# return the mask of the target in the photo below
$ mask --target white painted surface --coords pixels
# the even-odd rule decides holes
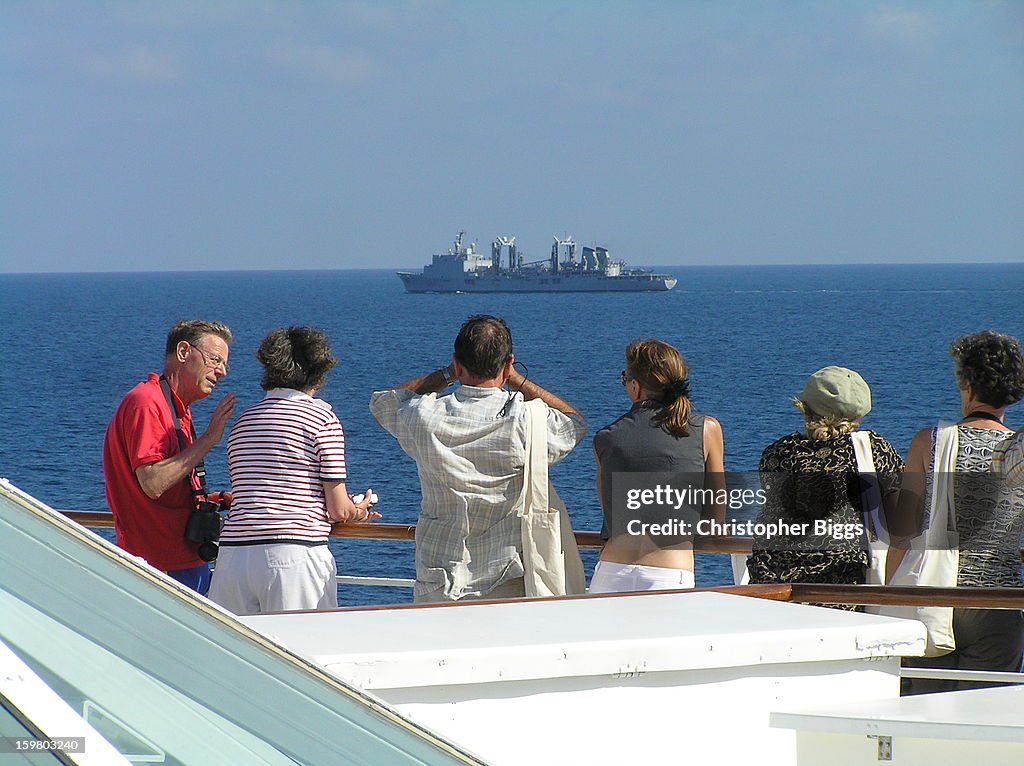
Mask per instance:
[[[797,730],[800,766],[848,766],[877,762],[878,737],[891,737],[892,763],[902,766],[970,763],[986,766],[1024,763],[1024,687],[1012,686],[862,702],[845,701],[833,705],[776,712],[771,717],[771,726]]]
[[[1024,753],[1020,744],[1009,743],[950,741],[904,737],[893,739],[889,744],[890,760],[879,760],[879,740],[865,735],[808,733],[798,734],[797,756],[796,763],[801,766],[1020,766],[1024,761]]]
[[[796,763],[795,733],[768,727],[769,711],[822,699],[863,700],[898,696],[898,654],[919,654],[924,648],[924,629],[919,623],[712,593],[665,593],[571,600],[249,617],[242,620],[349,681],[371,690],[403,713],[497,764],[756,763],[760,766]]]
[[[627,596],[488,604],[462,604],[443,607],[250,616],[241,621],[366,689],[478,683],[601,674],[616,676],[672,670],[752,666],[760,664],[913,655],[921,654],[924,631],[918,622],[714,593],[662,593]]]
[[[632,764],[794,764],[796,759],[794,733],[768,728],[769,710],[839,695],[855,699],[873,699],[899,692],[892,664],[879,662],[849,661],[842,663],[793,664],[683,672],[652,673],[619,680],[600,675],[555,681],[527,681],[466,686],[377,690],[381,697],[410,717],[450,737],[494,764]]]

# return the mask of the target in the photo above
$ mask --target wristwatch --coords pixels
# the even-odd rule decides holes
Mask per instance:
[[[450,386],[454,383],[454,379],[451,374],[449,370],[449,366],[447,365],[439,369],[444,379],[446,387]]]

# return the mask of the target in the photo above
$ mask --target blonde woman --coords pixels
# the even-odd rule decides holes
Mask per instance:
[[[864,583],[868,558],[864,538],[853,531],[863,529],[862,511],[853,480],[858,471],[852,434],[871,409],[871,392],[865,379],[852,369],[830,365],[809,376],[802,392],[792,400],[804,417],[804,432],[784,436],[763,450],[759,467],[765,502],[756,522],[769,529],[790,531],[755,537],[748,567],[751,583],[822,583],[853,584]],[[894,507],[903,462],[888,440],[868,430],[869,444],[883,502],[888,507]]]
[[[715,418],[697,412],[690,401],[687,364],[676,348],[657,340],[637,340],[627,346],[621,382],[631,403],[629,411],[595,435],[594,446],[597,469],[597,489],[604,516],[603,536],[607,541],[601,553],[589,591],[595,593],[688,588],[694,587],[694,560],[691,540],[684,534],[636,534],[638,519],[618,501],[624,482],[628,484],[630,473],[672,473],[684,479],[694,489],[724,490],[724,447],[721,426]],[[714,505],[695,509],[720,521],[724,519],[724,505]],[[620,485],[613,504],[613,478],[618,473]]]

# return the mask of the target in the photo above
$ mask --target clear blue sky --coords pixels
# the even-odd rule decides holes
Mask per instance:
[[[447,246],[461,227],[484,247],[497,235],[514,235],[525,256],[545,257],[555,234],[604,245],[633,265],[1024,261],[1024,2],[322,2],[196,0],[177,2],[3,1],[0,14],[0,271],[416,267]]]

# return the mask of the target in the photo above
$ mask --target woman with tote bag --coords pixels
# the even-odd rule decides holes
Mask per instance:
[[[952,428],[926,428],[911,441],[897,509],[888,522],[891,544],[886,561],[886,581],[893,585],[918,577],[935,546],[936,532],[957,541],[954,552],[955,585],[977,587],[1024,587],[1020,573],[1019,544],[1024,525],[1024,487],[1010,488],[999,475],[990,473],[993,456],[1013,433],[1004,423],[1005,408],[1024,397],[1024,357],[1017,339],[989,330],[957,338],[950,347],[959,394],[962,419]],[[950,641],[935,643],[936,628],[928,622],[930,657],[903,659],[906,667],[1018,672],[1024,650],[1024,618],[1019,610],[956,608],[948,611]],[[908,678],[903,681],[904,695],[982,687],[989,683]],[[945,519],[945,529],[932,529],[932,519]],[[924,576],[918,582],[923,585],[938,585]],[[919,543],[926,538],[933,541],[931,545]]]
[[[864,584],[869,558],[863,537],[810,533],[817,523],[833,530],[855,529],[862,524],[871,528],[873,533],[881,536],[879,512],[886,503],[894,506],[903,460],[885,437],[868,430],[858,430],[862,419],[872,410],[871,391],[863,376],[851,369],[831,364],[809,375],[801,392],[793,397],[793,405],[802,413],[804,430],[781,437],[763,450],[758,469],[766,500],[756,520],[768,527],[783,524],[800,531],[791,534],[755,535],[747,565],[751,583],[803,583]],[[867,488],[854,478],[872,482],[878,500],[867,514],[862,494]],[[853,610],[855,606],[828,605],[834,608]]]

